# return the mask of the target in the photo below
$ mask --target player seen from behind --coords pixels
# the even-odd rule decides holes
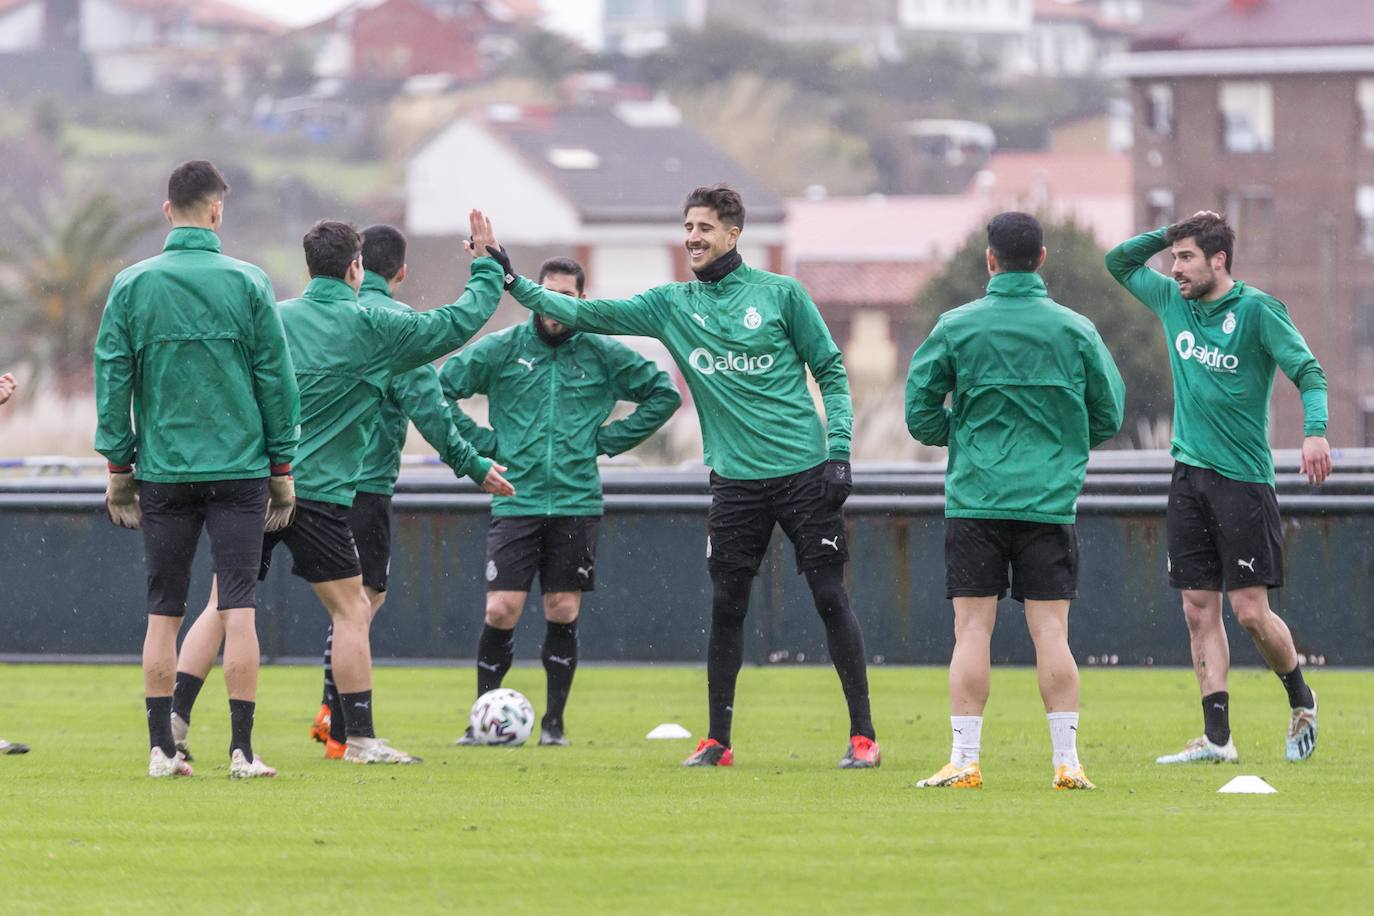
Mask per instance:
[[[1089,450],[1116,435],[1124,417],[1124,383],[1092,321],[1052,300],[1038,271],[1046,258],[1041,225],[1030,215],[1013,212],[996,215],[987,226],[987,296],[944,313],[912,359],[907,382],[906,411],[909,432],[923,444],[949,446],[946,476],[946,593],[955,607],[955,646],[949,672],[952,742],[950,761],[917,787],[980,788],[980,738],[990,686],[990,644],[999,600],[1009,591],[1022,604],[1036,654],[1038,682],[1050,729],[1054,789],[1093,789],[1077,754],[1079,675],[1068,641],[1068,610],[1077,593],[1078,551],[1075,504],[1084,482]]]

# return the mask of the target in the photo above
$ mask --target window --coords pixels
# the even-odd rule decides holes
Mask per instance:
[[[1362,185],[1357,188],[1356,196],[1357,244],[1358,250],[1363,254],[1374,255],[1374,185]]]
[[[1173,192],[1167,189],[1151,189],[1146,196],[1146,226],[1152,229],[1172,224],[1174,217],[1175,200]]]
[[[1147,111],[1146,118],[1149,129],[1156,134],[1167,137],[1172,135],[1174,117],[1172,88],[1169,84],[1155,83],[1149,85],[1146,90]]]
[[[1374,79],[1361,79],[1358,85],[1358,102],[1360,113],[1361,146],[1367,150],[1374,150]]]
[[[1273,227],[1273,194],[1267,187],[1247,187],[1227,192],[1223,196],[1225,211],[1237,234],[1237,247],[1246,254],[1267,256],[1273,253],[1274,234]]]
[[[1218,108],[1221,116],[1223,150],[1230,153],[1256,153],[1273,151],[1274,137],[1273,101],[1272,86],[1266,82],[1253,81],[1237,82],[1227,81],[1220,84]]]

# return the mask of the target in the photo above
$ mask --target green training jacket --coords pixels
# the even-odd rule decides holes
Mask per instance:
[[[947,517],[1005,519],[1056,524],[1073,524],[1090,450],[1115,435],[1123,422],[1125,385],[1113,360],[1091,320],[1051,300],[1038,273],[1008,272],[991,276],[985,297],[944,313],[912,359],[906,387],[906,418],[911,435],[925,444],[949,446],[945,492]],[[952,407],[943,405],[952,392]]]
[[[312,278],[302,297],[280,303],[281,318],[291,350],[301,401],[301,440],[295,464],[296,494],[300,498],[351,506],[361,472],[363,458],[385,394],[393,376],[425,364],[465,343],[494,311],[500,299],[503,273],[495,261],[486,257],[473,261],[472,275],[461,298],[452,304],[424,312],[361,308],[353,289],[341,280],[329,277]]]
[[[394,493],[409,423],[413,422],[419,432],[457,476],[469,476],[480,486],[491,466],[491,461],[480,456],[475,448],[458,433],[448,401],[444,397],[435,367],[426,364],[393,377],[382,401],[379,415],[366,448],[357,491],[389,496]],[[376,272],[366,271],[358,302],[365,308],[414,312],[411,307],[395,299],[386,280]]]
[[[293,461],[299,436],[300,403],[292,364],[268,277],[259,267],[222,255],[218,236],[209,229],[182,227],[169,232],[162,253],[124,269],[114,279],[95,342],[94,367],[98,418],[94,448],[116,466],[135,464],[139,480],[169,483],[268,477],[270,466]]]
[[[1237,280],[1232,290],[1214,302],[1184,300],[1175,281],[1146,266],[1149,259],[1167,248],[1164,228],[1129,239],[1106,254],[1106,267],[1117,280],[1160,318],[1166,332],[1174,387],[1174,415],[1171,454],[1178,462],[1211,469],[1232,480],[1274,484],[1273,461],[1268,439],[1269,407],[1276,367],[1295,383],[1303,399],[1305,436],[1325,436],[1327,421],[1327,385],[1323,370],[1279,300]]]
[[[519,278],[510,291],[524,306],[578,330],[655,337],[664,343],[683,374],[701,420],[705,463],[724,478],[741,480],[773,478],[812,468],[828,459],[849,459],[853,410],[841,355],[815,305],[797,280],[742,265],[718,281],[673,283],[654,288],[629,299],[577,299],[546,290],[527,278]],[[807,367],[820,386],[826,417],[824,425],[807,387]]]
[[[532,315],[529,321],[486,336],[449,359],[440,372],[445,397],[456,400],[480,393],[489,396],[491,428],[481,427],[455,406],[455,417],[463,434],[482,452],[510,468],[505,475],[516,489],[516,496],[493,498],[493,516],[583,516],[603,514],[603,501],[597,455],[615,455],[637,446],[665,423],[682,401],[666,372],[619,341],[596,335],[576,333],[555,348],[538,336]],[[639,405],[630,415],[603,426],[617,401],[630,401]]]

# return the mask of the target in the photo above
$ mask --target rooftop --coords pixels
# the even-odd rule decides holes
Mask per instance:
[[[1374,5],[1368,0],[1213,0],[1197,9],[1180,14],[1157,27],[1141,29],[1131,44],[1131,51],[1144,51],[1374,45]]]

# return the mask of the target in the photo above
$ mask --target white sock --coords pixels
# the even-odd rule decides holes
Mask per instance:
[[[1053,764],[1056,768],[1062,765],[1076,768],[1079,764],[1076,748],[1076,740],[1079,717],[1079,712],[1056,712],[1047,714],[1053,749]]]
[[[950,761],[954,766],[963,766],[969,763],[978,761],[979,757],[982,723],[984,719],[980,716],[950,716],[953,740]]]

